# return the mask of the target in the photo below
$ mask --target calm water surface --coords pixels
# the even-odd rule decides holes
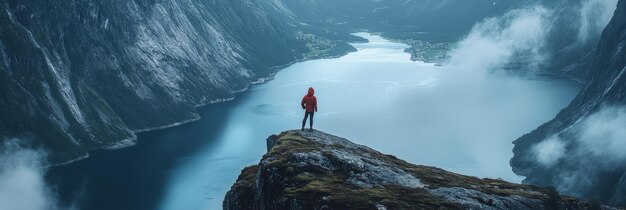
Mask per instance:
[[[114,151],[94,151],[91,158],[70,165],[53,169],[48,180],[59,186],[58,190],[66,202],[71,202],[88,209],[161,209],[165,210],[196,209],[221,209],[222,200],[243,167],[257,163],[266,150],[265,137],[289,129],[299,128],[303,114],[299,102],[310,86],[315,88],[320,110],[315,116],[315,128],[338,135],[417,164],[431,165],[460,173],[482,177],[501,178],[518,183],[522,178],[515,175],[507,163],[513,154],[511,141],[550,119],[574,97],[581,87],[568,81],[546,78],[531,79],[490,74],[478,70],[469,77],[451,67],[438,67],[409,60],[410,56],[402,51],[408,46],[362,33],[371,43],[355,44],[359,51],[340,58],[310,61],[298,63],[280,71],[271,82],[253,87],[234,101],[210,106],[202,110],[202,120],[175,128],[140,134],[138,146]]]

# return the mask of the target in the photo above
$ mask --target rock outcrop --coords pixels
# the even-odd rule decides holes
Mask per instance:
[[[526,185],[515,184],[495,179],[484,179],[456,174],[438,168],[411,164],[390,155],[383,154],[365,146],[353,143],[346,139],[317,131],[298,131],[294,130],[271,136],[267,139],[268,151],[259,164],[245,168],[226,196],[223,205],[224,209],[230,210],[239,209],[593,209],[615,209],[612,207],[599,205],[569,197],[561,196],[553,190]]]

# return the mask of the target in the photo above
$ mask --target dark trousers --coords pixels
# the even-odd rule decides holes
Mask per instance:
[[[305,112],[305,114],[304,118],[302,122],[302,128],[304,128],[306,123],[306,121],[310,114],[310,128],[314,127],[313,126],[313,120],[314,112]]]

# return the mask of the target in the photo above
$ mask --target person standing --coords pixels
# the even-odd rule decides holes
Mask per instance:
[[[316,97],[314,95],[314,89],[311,87],[309,87],[308,92],[303,98],[301,102],[301,107],[305,110],[305,114],[304,118],[302,122],[302,126],[301,130],[304,130],[305,125],[308,117],[310,116],[310,129],[308,130],[312,131],[313,129],[313,119],[314,113],[318,110]]]

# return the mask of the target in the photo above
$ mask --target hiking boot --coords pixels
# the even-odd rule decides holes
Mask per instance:
[[[312,127],[311,129],[310,127],[309,131],[313,131]]]
[[[301,128],[301,131],[304,131],[304,128]]]

